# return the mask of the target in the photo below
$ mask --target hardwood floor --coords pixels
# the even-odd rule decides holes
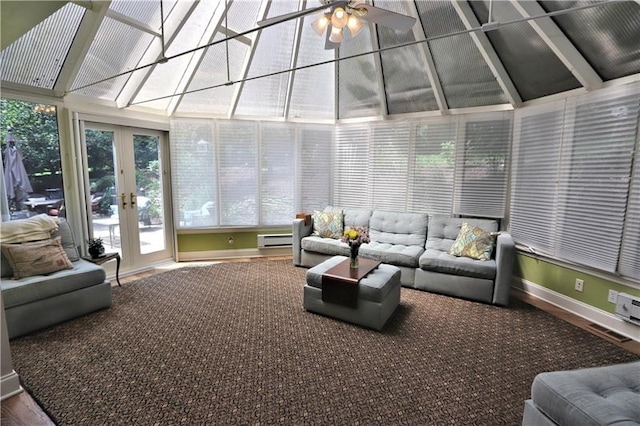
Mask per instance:
[[[0,423],[4,426],[18,426],[55,425],[26,391],[1,402],[1,412]],[[521,292],[513,291],[511,295],[524,301],[561,319],[586,330],[593,334],[617,345],[635,354],[640,355],[640,342],[630,340],[622,342],[616,339],[615,333],[611,335],[601,330],[594,329],[588,321],[553,305]],[[281,257],[231,259],[214,262],[184,262],[165,267],[158,268],[120,278],[121,283],[124,284],[174,268],[222,262],[250,262],[280,259],[291,259],[291,256],[279,256]],[[114,280],[112,285],[117,285]]]

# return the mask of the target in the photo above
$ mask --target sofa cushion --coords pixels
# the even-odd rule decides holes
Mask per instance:
[[[344,227],[368,227],[369,225],[370,218],[372,214],[372,210],[362,209],[343,209],[344,219]]]
[[[490,260],[495,246],[495,241],[496,235],[489,233],[478,227],[471,226],[466,222],[464,222],[456,239],[449,250],[449,254],[456,256],[461,256],[468,257],[479,260]]]
[[[418,267],[418,260],[420,256],[424,251],[423,247],[418,245],[408,246],[400,244],[396,244],[382,243],[373,241],[367,244],[363,244],[360,248],[359,255],[365,257],[375,259],[387,264],[398,265],[396,266]]]
[[[35,275],[44,275],[64,269],[72,269],[72,264],[61,245],[61,237],[52,239],[16,244],[2,244],[1,248],[4,255],[12,266],[14,280]]]
[[[565,371],[557,371],[538,374],[533,381],[531,389],[532,400],[537,407],[557,424],[594,425],[628,425],[640,423],[640,362],[629,363]]]
[[[374,211],[371,216],[369,227],[369,235],[372,241],[381,243],[398,244],[408,246],[424,246],[427,232],[428,218],[426,214],[414,213],[384,212],[386,211]]]
[[[105,270],[102,267],[82,259],[72,263],[73,268],[59,271],[46,276],[41,275],[23,278],[19,280],[10,280],[4,279],[0,281],[3,300],[6,309],[40,300],[47,299],[54,296],[99,284],[105,282],[106,276]]]
[[[433,249],[428,249],[419,257],[419,265],[421,269],[430,271],[464,276],[481,278],[494,280],[496,273],[496,264],[495,260],[482,261],[465,257],[455,257],[447,252]]]
[[[58,229],[52,233],[51,238],[61,237],[61,244],[71,262],[75,262],[80,258],[74,238],[72,232],[68,223],[64,218],[60,218]]]
[[[338,255],[349,256],[350,250],[348,244],[342,242],[338,239],[324,238],[312,235],[304,238],[301,241],[301,248],[306,251],[321,253],[329,255]]]
[[[316,211],[313,214],[313,234],[321,237],[338,239],[342,237],[343,229],[343,216],[342,211],[336,210],[325,211],[324,212]]]
[[[453,218],[445,216],[430,216],[425,248],[448,252],[457,237],[464,221],[475,227],[478,227],[490,233],[498,231],[498,224],[496,220],[486,219],[462,218]]]

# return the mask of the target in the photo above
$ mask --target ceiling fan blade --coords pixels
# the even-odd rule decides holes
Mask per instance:
[[[416,18],[384,9],[379,8],[363,3],[351,7],[354,9],[354,15],[362,19],[397,30],[407,31],[412,28],[416,21]],[[366,13],[362,15],[357,11],[360,9],[365,9]]]
[[[330,7],[343,6],[350,2],[347,0],[341,0],[335,2],[328,5],[324,5],[317,7],[294,12],[270,18],[265,19],[257,22],[257,27],[262,27],[284,22],[295,19],[324,10]]]

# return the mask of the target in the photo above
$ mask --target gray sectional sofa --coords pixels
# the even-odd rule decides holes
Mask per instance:
[[[66,269],[46,275],[36,275],[14,280],[10,264],[2,254],[2,260],[0,284],[6,317],[6,322],[10,339],[101,309],[110,307],[112,303],[111,283],[106,280],[106,273],[102,267],[80,258],[73,236],[68,224],[64,219],[60,219],[59,228],[51,237],[60,236],[62,245],[73,265],[73,269]]]
[[[492,258],[484,261],[450,255],[448,251],[454,242],[464,221],[488,232],[498,232],[498,221],[489,219],[459,218],[440,216],[430,216],[420,213],[406,213],[330,207],[324,210],[343,210],[343,227],[367,226],[371,242],[360,246],[360,256],[379,260],[384,263],[396,266],[401,270],[401,285],[407,287],[504,306],[508,306],[515,248],[511,235],[501,231],[497,236],[495,249]],[[293,263],[298,266],[312,267],[336,255],[349,256],[349,246],[337,239],[313,235],[313,222],[306,224],[304,219],[295,219],[293,223]]]

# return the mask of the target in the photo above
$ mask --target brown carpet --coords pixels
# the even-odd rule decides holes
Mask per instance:
[[[402,288],[401,305],[381,333],[303,311],[301,298],[305,269],[293,267],[288,260],[253,263],[233,263],[174,270],[114,288],[114,307],[11,342],[15,368],[31,394],[59,424],[139,424],[344,424],[517,425],[521,422],[524,400],[528,398],[532,379],[539,372],[610,364],[638,360],[635,355],[517,300],[508,309]]]

